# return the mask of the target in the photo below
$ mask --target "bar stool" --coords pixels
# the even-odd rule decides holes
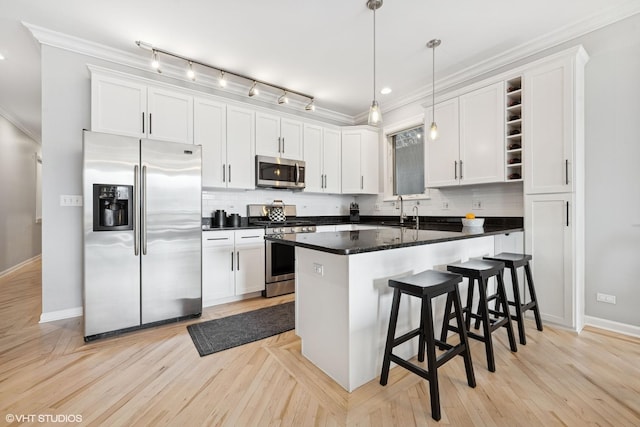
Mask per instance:
[[[429,381],[432,417],[435,421],[441,419],[437,369],[457,355],[461,355],[464,361],[468,384],[471,388],[476,386],[475,379],[463,315],[458,284],[462,279],[461,275],[438,271],[428,270],[415,275],[389,280],[389,286],[394,288],[394,292],[380,382],[383,386],[387,384],[391,360],[403,367]],[[453,315],[457,320],[460,343],[456,345],[438,342],[435,337],[431,299],[447,293],[447,298],[453,300],[454,310]],[[397,338],[395,336],[400,304],[400,298],[403,293],[421,299],[421,311],[419,327]],[[426,370],[391,353],[394,347],[418,336],[419,339],[418,362],[424,362],[426,347],[427,366]],[[436,346],[441,346],[447,350],[436,358]]]
[[[508,305],[515,307],[515,315],[510,317],[518,323],[519,340],[521,345],[526,345],[526,337],[524,327],[524,313],[528,310],[533,310],[537,328],[539,331],[543,331],[543,327],[529,263],[533,256],[527,254],[505,253],[501,253],[496,255],[488,257],[482,259],[503,262],[510,271],[511,275],[514,301],[507,301]],[[524,266],[525,275],[531,300],[525,304],[521,302],[519,285],[516,268]],[[496,306],[500,303],[496,298]]]
[[[506,327],[511,351],[516,352],[517,348],[511,320],[507,303],[503,277],[504,263],[493,261],[472,259],[466,262],[447,265],[447,271],[460,274],[468,279],[469,283],[466,306],[463,310],[465,317],[465,323],[468,337],[484,342],[489,372],[495,372],[495,361],[491,334],[500,327]],[[487,284],[490,277],[497,277],[497,287],[496,292],[500,297],[499,301],[503,307],[501,312],[497,306],[495,310],[489,310],[488,304],[489,298],[494,296],[487,296]],[[450,325],[450,319],[455,315],[450,313],[452,301],[447,297],[445,313],[440,341],[446,342],[447,334],[449,330],[457,332],[459,328]],[[475,281],[478,281],[479,297],[478,312],[473,314],[472,305]],[[469,330],[471,318],[482,322],[483,330],[483,336]],[[498,317],[491,320],[490,314]]]

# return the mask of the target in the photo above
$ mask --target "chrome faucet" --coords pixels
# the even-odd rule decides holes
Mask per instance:
[[[419,218],[418,209],[418,205],[414,205],[413,208],[413,212],[414,210],[415,215],[414,219],[416,227],[416,230],[419,230]]]
[[[404,223],[404,219],[405,217],[403,209],[403,199],[401,195],[398,195],[397,200],[398,201],[400,202],[400,224],[403,225]]]

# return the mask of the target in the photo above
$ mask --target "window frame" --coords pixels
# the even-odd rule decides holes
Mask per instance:
[[[391,136],[405,130],[421,126],[425,126],[424,118],[424,114],[413,116],[403,120],[384,127],[383,132],[385,143],[385,150],[383,170],[384,170],[384,186],[383,201],[396,201],[398,196],[393,194],[394,190],[394,150],[392,138]],[[430,199],[430,191],[426,186],[424,192],[419,194],[402,195],[403,200],[425,200]],[[425,158],[423,161],[426,168],[426,138],[424,152]]]

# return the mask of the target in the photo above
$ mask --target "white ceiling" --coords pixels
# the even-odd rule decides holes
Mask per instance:
[[[27,23],[141,56],[150,54],[134,45],[136,40],[142,40],[162,49],[315,96],[317,107],[356,117],[365,112],[372,99],[372,13],[366,6],[366,0],[277,0],[273,1],[221,0],[55,0],[0,0],[0,51],[7,59],[0,62],[0,112],[36,139],[40,139],[40,64],[38,44],[22,22]],[[503,0],[479,1],[387,0],[376,13],[377,39],[377,90],[387,85],[394,90],[390,95],[376,95],[384,111],[404,99],[425,92],[431,81],[431,51],[425,47],[426,41],[437,37],[443,41],[436,53],[436,80],[492,60],[507,61],[562,42],[640,11],[640,0]]]

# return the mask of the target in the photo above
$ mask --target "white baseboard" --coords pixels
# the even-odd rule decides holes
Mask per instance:
[[[42,312],[39,323],[44,323],[59,320],[67,319],[77,317],[83,316],[83,307],[75,307],[73,308],[50,312]]]
[[[13,272],[31,263],[40,259],[41,258],[41,254],[35,256],[9,268],[1,272],[0,273],[0,278]]]
[[[611,331],[618,333],[635,337],[640,338],[640,327],[626,324],[604,319],[594,317],[590,316],[585,316],[584,319],[585,325],[593,326],[599,328]]]

